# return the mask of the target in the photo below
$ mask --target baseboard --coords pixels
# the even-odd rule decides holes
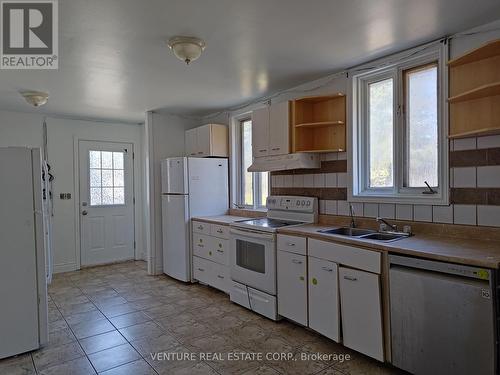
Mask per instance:
[[[54,274],[59,273],[68,272],[78,270],[77,264],[75,263],[65,263],[61,264],[54,264],[53,268],[53,272]]]

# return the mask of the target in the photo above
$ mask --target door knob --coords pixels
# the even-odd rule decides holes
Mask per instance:
[[[89,213],[85,210],[83,212],[82,210],[82,215],[85,216]]]

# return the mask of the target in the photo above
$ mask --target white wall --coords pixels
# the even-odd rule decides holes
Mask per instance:
[[[154,274],[158,274],[162,273],[162,229],[161,206],[161,174],[160,161],[168,157],[184,156],[184,142],[185,130],[194,126],[195,122],[175,116],[152,112],[148,112],[146,117],[145,132],[145,158],[146,184],[145,188],[146,194],[146,200],[149,204],[149,211],[145,213],[145,223],[146,239],[148,246],[149,273]]]
[[[53,226],[53,249],[54,271],[59,272],[74,270],[79,267],[79,246],[77,214],[78,209],[78,190],[75,184],[75,140],[81,139],[92,140],[108,140],[133,143],[136,157],[134,165],[137,227],[136,234],[137,250],[136,257],[141,258],[146,247],[143,235],[142,219],[143,213],[143,194],[142,190],[143,170],[143,161],[142,140],[144,127],[137,125],[74,120],[48,117],[46,120],[48,132],[48,156],[51,172],[55,177],[53,184],[54,209]],[[15,146],[42,147],[42,128],[43,116],[18,112],[0,111],[0,147]],[[72,200],[59,200],[59,194],[64,192],[72,194]]]

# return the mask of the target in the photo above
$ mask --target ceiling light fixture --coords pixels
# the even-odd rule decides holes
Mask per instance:
[[[205,48],[205,42],[201,39],[196,37],[178,36],[173,36],[168,42],[168,47],[172,50],[176,57],[183,61],[188,65],[191,62],[199,58],[201,54]]]
[[[43,105],[47,103],[49,96],[49,94],[45,92],[33,91],[24,91],[19,93],[25,98],[26,102],[35,107],[38,107]]]

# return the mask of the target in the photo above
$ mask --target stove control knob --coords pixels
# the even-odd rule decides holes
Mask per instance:
[[[296,202],[297,207],[298,206],[300,205],[300,201],[298,199]]]
[[[301,205],[304,206],[305,205],[305,201],[303,200],[302,199]]]
[[[309,206],[311,205],[311,202],[309,201],[307,201],[306,205]]]

